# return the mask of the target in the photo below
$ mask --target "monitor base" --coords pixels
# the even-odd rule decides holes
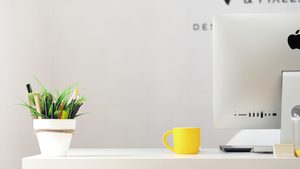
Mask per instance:
[[[221,145],[219,146],[220,150],[221,150],[225,152],[251,152],[253,148],[253,146],[242,146],[226,145]]]
[[[241,146],[225,145],[221,145],[219,146],[220,150],[221,150],[225,152],[246,152],[250,153],[248,152],[259,153],[273,153],[273,146]]]

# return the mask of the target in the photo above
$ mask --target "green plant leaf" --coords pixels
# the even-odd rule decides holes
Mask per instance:
[[[54,118],[57,119],[58,117],[58,110],[55,110],[54,114]]]
[[[37,82],[41,88],[42,92],[42,93],[46,94],[49,93],[47,89],[43,84],[44,83],[40,83],[42,82],[36,77],[34,77]]]
[[[70,93],[71,93],[73,88],[75,87],[73,86],[72,86],[68,88],[62,91],[62,92],[58,97],[56,101],[56,108],[55,109],[57,110],[62,102],[64,99],[65,101],[67,96],[68,97]]]
[[[39,91],[35,92],[40,95],[39,96],[39,100],[41,104],[41,112],[37,112],[34,99],[33,94],[28,94],[28,97],[29,103],[22,101],[23,103],[22,105],[28,108],[33,116],[38,117],[48,118],[52,118],[57,119],[58,117],[59,112],[63,112],[63,117],[64,119],[69,118],[73,118],[77,117],[77,113],[79,109],[85,100],[85,97],[80,96],[75,100],[70,101],[70,95],[73,90],[75,86],[76,85],[73,85],[65,89],[60,92],[58,90],[54,90],[54,92],[50,92],[40,81],[39,79],[35,77],[35,79],[39,85]]]
[[[35,117],[39,117],[40,116],[46,118],[48,117],[46,116],[45,115],[40,113],[33,107],[29,105],[25,104],[21,104],[21,105],[26,107],[29,108],[32,113],[33,116]]]
[[[81,113],[74,116],[74,118],[76,118],[83,115],[91,113],[89,112],[85,113]]]

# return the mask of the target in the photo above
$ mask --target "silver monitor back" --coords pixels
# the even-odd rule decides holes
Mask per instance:
[[[282,70],[300,70],[300,35],[297,35],[300,28],[300,14],[224,14],[213,17],[213,102],[214,124],[216,128],[258,129],[273,129],[280,128],[281,90],[281,74]]]

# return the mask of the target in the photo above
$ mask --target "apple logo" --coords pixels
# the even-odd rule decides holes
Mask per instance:
[[[225,0],[225,2],[228,6],[230,2],[230,0]]]
[[[300,49],[300,35],[299,33],[298,35],[299,31],[298,29],[295,33],[296,34],[293,34],[289,35],[288,39],[288,43],[291,49]]]

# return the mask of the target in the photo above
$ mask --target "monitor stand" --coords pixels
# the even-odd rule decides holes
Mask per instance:
[[[271,153],[272,151],[272,145],[280,143],[280,130],[278,129],[245,129],[240,131],[232,137],[226,145],[221,145],[220,148],[222,151],[229,152],[252,152],[267,153]]]
[[[246,152],[252,151],[256,149],[259,150],[258,146],[259,147],[265,147],[265,146],[269,147],[279,143],[292,144],[293,134],[292,122],[291,120],[292,114],[300,114],[300,73],[299,69],[294,71],[282,71],[282,91],[281,114],[281,129],[256,129],[242,130],[235,135],[225,146],[220,146],[221,150],[229,152],[242,152],[240,151]],[[235,146],[229,146],[233,144]]]
[[[297,71],[282,71],[282,95],[281,116],[281,124],[280,141],[281,143],[285,143],[290,144],[288,143],[293,143],[293,131],[291,117],[292,117],[292,113],[295,113],[300,112],[300,72],[299,70]]]

